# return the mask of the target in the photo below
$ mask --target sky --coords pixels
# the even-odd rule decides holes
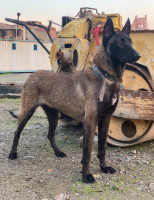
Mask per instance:
[[[103,10],[106,14],[119,13],[122,17],[122,23],[124,24],[129,16],[132,23],[136,15],[139,17],[144,17],[146,13],[148,19],[149,29],[154,29],[154,0],[0,0],[0,21],[5,23],[5,17],[17,19],[17,12],[21,13],[20,19],[33,20],[41,21],[45,24],[48,24],[48,20],[51,20],[57,23],[61,24],[61,20],[62,16],[67,16],[74,17],[79,11],[81,7],[87,7],[96,8],[100,14]]]

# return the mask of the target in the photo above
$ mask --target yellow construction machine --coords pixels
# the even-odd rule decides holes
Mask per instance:
[[[132,31],[131,36],[135,49],[141,54],[141,58],[138,63],[130,64],[126,64],[126,69],[123,75],[121,86],[119,103],[110,124],[108,136],[108,142],[113,145],[120,146],[128,146],[154,139],[154,122],[153,124],[154,116],[154,30],[146,30],[142,31]],[[108,16],[111,17],[115,28],[118,31],[122,29],[122,17],[118,14],[104,14],[106,13],[99,14],[96,9],[85,7],[87,8],[81,8],[76,18],[63,17],[63,27],[57,36],[52,45],[50,53],[50,59],[52,68],[54,72],[63,73],[73,73],[77,71],[83,70],[90,66],[93,66],[93,59],[97,50],[98,42],[101,43],[102,39],[102,33],[96,32],[100,26],[103,30],[103,26]]]

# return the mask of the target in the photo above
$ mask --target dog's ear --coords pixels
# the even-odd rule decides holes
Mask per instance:
[[[130,19],[128,17],[127,21],[122,30],[122,32],[129,36],[131,29]]]
[[[108,17],[104,27],[103,34],[103,46],[104,44],[105,48],[109,40],[115,33],[115,32],[114,28],[113,23],[110,17]]]

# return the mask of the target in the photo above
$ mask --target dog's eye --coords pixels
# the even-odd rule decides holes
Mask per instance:
[[[132,38],[129,38],[129,42],[132,43],[134,42],[130,39]]]
[[[120,47],[122,47],[124,44],[124,39],[123,41],[122,39],[118,41],[117,45]]]

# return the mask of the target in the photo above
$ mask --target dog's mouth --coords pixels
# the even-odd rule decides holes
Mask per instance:
[[[124,60],[120,59],[122,60],[119,59],[121,63],[121,64],[125,65],[125,63],[133,63],[139,60],[141,56],[139,56],[141,55],[137,53],[135,56],[130,56],[128,59]]]
[[[140,59],[141,55],[139,53],[137,57],[136,57],[134,62],[138,61]]]
[[[133,63],[139,60],[141,56],[140,55],[138,52],[134,52],[136,53],[130,57],[127,62],[132,63]]]
[[[138,52],[134,57],[131,57],[127,60],[129,61],[125,61],[121,60],[121,64],[123,65],[119,65],[116,69],[117,72],[120,77],[121,77],[125,68],[125,64],[128,63],[134,63],[139,60],[141,56],[140,55]]]

